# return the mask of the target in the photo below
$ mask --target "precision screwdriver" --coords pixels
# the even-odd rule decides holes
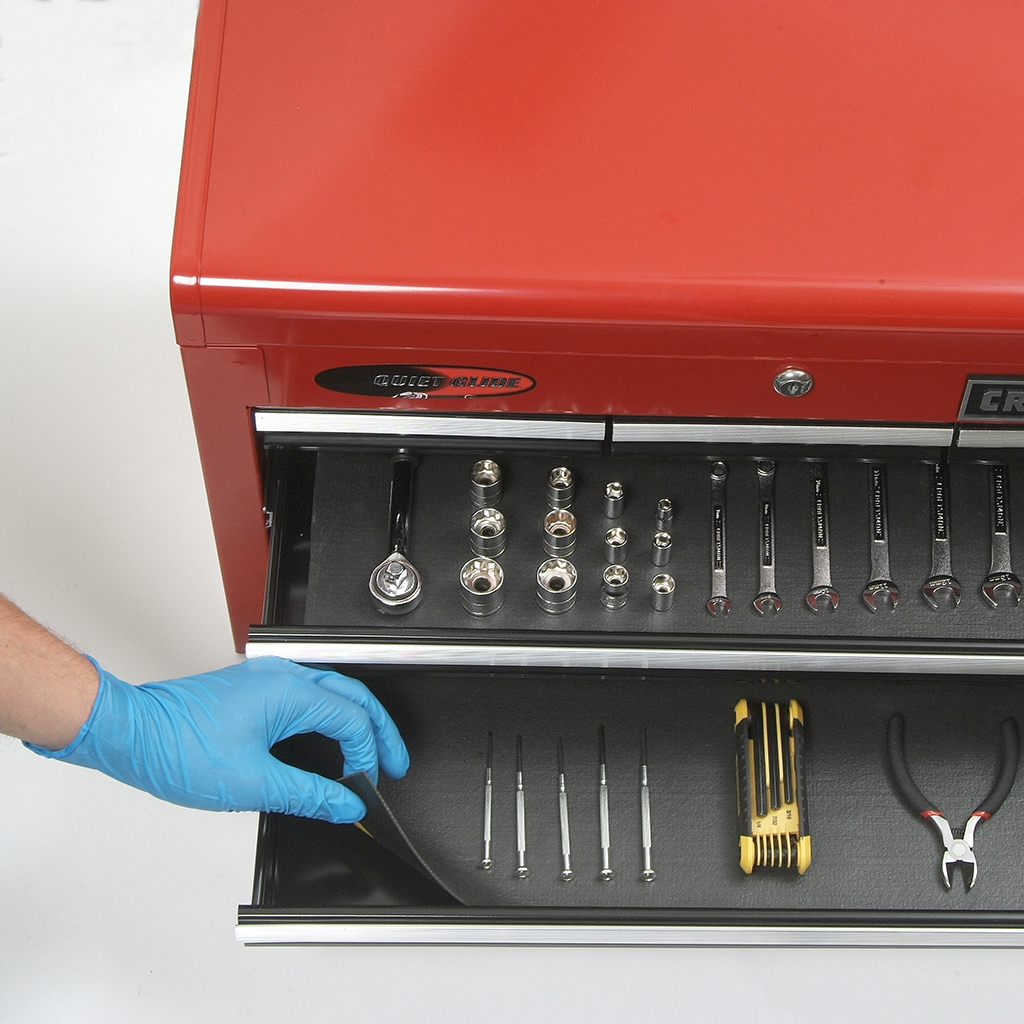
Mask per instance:
[[[647,882],[652,881],[657,877],[652,865],[652,838],[650,796],[648,780],[648,749],[647,730],[645,726],[642,733],[641,748],[640,795],[643,866],[641,879]]]
[[[480,862],[480,867],[485,870],[489,870],[493,867],[491,830],[492,820],[492,778],[493,756],[493,732],[488,732],[488,738],[487,757],[485,775],[483,827],[483,857]]]
[[[599,876],[602,881],[610,881],[613,877],[613,871],[610,865],[610,843],[609,798],[607,780],[605,727],[602,723],[599,727],[599,810],[601,853],[601,868]]]
[[[558,762],[559,808],[561,839],[562,864],[561,879],[565,881],[571,880],[573,876],[571,865],[571,852],[569,832],[568,802],[566,788],[564,759],[563,740],[559,737],[557,746]]]
[[[516,807],[517,859],[516,877],[524,879],[528,876],[529,872],[526,861],[526,831],[525,808],[525,793],[523,779],[523,753],[522,736],[518,734],[517,739]]]

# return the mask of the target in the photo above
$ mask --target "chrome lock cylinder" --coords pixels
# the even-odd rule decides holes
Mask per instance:
[[[504,575],[501,565],[489,557],[476,557],[467,562],[460,571],[460,593],[463,606],[468,613],[477,616],[486,616],[494,613],[501,608],[504,598]]]
[[[504,552],[506,540],[505,516],[495,508],[486,507],[476,511],[471,518],[470,529],[470,544],[474,554],[496,558]]]
[[[572,608],[576,601],[577,581],[577,571],[572,563],[562,558],[552,558],[539,565],[536,577],[536,592],[538,603],[545,612],[556,614],[565,612]]]

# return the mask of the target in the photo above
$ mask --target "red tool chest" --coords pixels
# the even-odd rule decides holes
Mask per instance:
[[[581,5],[384,2],[368,6],[201,2],[171,266],[171,297],[238,649],[337,666],[374,684],[412,738],[413,773],[382,792],[436,878],[408,869],[354,831],[270,816],[262,820],[254,903],[240,911],[240,935],[250,941],[835,941],[1019,943],[1024,809],[1014,793],[978,837],[979,883],[943,887],[935,838],[899,797],[886,755],[886,723],[897,712],[907,721],[907,757],[951,816],[965,819],[997,775],[1001,721],[1022,714],[1023,614],[1005,577],[989,602],[982,581],[1010,569],[1013,496],[1024,495],[1024,62],[1024,15],[1012,4],[906,4],[894,9],[842,4]],[[806,873],[737,867],[733,709],[738,700],[799,702],[806,714],[806,774],[816,860]],[[491,459],[504,473],[500,608],[484,616],[468,612],[459,572],[482,552],[470,547],[474,466]],[[406,615],[381,615],[366,582],[389,548],[389,493],[399,452],[416,462],[406,552],[422,575],[422,600]],[[551,469],[573,473],[572,603],[555,612],[538,599],[537,570],[571,541],[545,530]],[[531,792],[532,875],[515,879],[514,746],[521,735]],[[638,735],[650,734],[651,810],[658,880],[639,883]],[[560,882],[554,749],[563,739],[578,869],[571,884]],[[603,591],[609,528],[628,533],[628,600],[611,608]],[[485,749],[492,736],[495,868],[479,871]],[[630,862],[609,886],[598,881],[598,817],[608,813],[614,849]],[[595,783],[597,726],[607,729],[613,805],[601,812]],[[900,597],[872,612],[864,592],[877,577],[882,546]],[[280,753],[330,773],[341,767],[312,739]],[[782,609],[762,615],[753,605],[769,569]],[[773,466],[770,534],[758,470]],[[608,516],[605,485],[623,484],[622,513]],[[839,597],[834,611],[805,599],[824,584]],[[670,559],[656,565],[655,532],[671,534]],[[670,529],[655,517],[660,498],[674,503]],[[669,598],[650,590],[657,575],[673,578]]]

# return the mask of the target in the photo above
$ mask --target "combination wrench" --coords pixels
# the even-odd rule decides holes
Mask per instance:
[[[931,494],[932,540],[931,572],[922,587],[922,595],[929,606],[937,612],[943,607],[936,598],[936,594],[949,595],[954,608],[959,604],[961,596],[961,585],[952,573],[949,522],[947,509],[948,487],[948,467],[944,464],[936,463],[932,465]]]
[[[871,577],[863,592],[863,600],[871,612],[877,612],[879,600],[890,603],[890,610],[895,610],[899,597],[899,589],[890,577],[887,479],[885,464],[871,464],[869,468],[871,483]]]
[[[806,601],[811,610],[816,613],[820,611],[819,602],[824,597],[833,611],[838,607],[839,595],[832,585],[830,561],[828,479],[826,463],[814,462],[810,466],[812,513],[812,561],[813,577],[811,589],[806,596]]]
[[[754,609],[763,616],[770,608],[773,613],[778,613],[782,606],[781,598],[776,591],[775,570],[775,483],[775,462],[768,460],[764,460],[757,463],[760,517],[760,567],[759,592],[753,602]]]
[[[726,570],[726,484],[728,472],[727,466],[721,462],[714,462],[711,467],[711,517],[712,529],[711,562],[711,596],[707,604],[708,611],[714,616],[729,613],[731,606],[727,593]]]
[[[1007,466],[993,464],[990,468],[989,485],[991,533],[991,570],[982,583],[982,594],[994,609],[998,607],[1000,594],[1011,596],[1015,606],[1021,599],[1022,586],[1019,577],[1013,573],[1011,564],[1009,509],[1009,483]]]

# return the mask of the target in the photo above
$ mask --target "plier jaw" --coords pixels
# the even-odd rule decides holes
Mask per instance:
[[[936,827],[943,841],[942,876],[947,889],[951,888],[952,867],[959,862],[971,867],[970,889],[975,885],[978,869],[974,849],[974,836],[977,826],[995,814],[1011,790],[1018,768],[1020,740],[1017,724],[1012,718],[1005,719],[1001,726],[1003,753],[999,774],[991,791],[969,818],[961,838],[955,837],[947,819],[919,790],[910,775],[906,765],[903,740],[904,726],[903,717],[895,713],[888,723],[888,752],[893,776],[904,798],[911,808]]]
[[[937,811],[929,811],[921,814],[935,825],[941,835],[944,846],[942,861],[942,876],[947,889],[951,889],[953,865],[960,863],[969,866],[971,870],[969,889],[974,887],[978,873],[978,865],[974,850],[974,832],[979,822],[989,816],[975,813],[969,818],[962,838],[955,837],[947,819]]]

